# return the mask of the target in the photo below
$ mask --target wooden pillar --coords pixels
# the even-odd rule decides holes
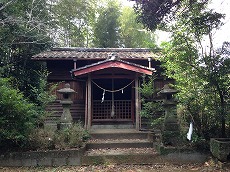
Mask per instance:
[[[134,125],[135,121],[135,84],[133,81],[132,85],[131,89],[132,87],[131,94],[131,117],[133,125]]]
[[[140,110],[139,104],[140,106],[139,99],[139,90],[138,92],[139,84],[138,75],[136,75],[135,80],[135,107],[136,121],[136,130],[139,130],[140,128],[140,115],[139,108]]]
[[[86,130],[88,127],[88,81],[86,81],[85,88],[86,86],[85,95],[85,126],[84,126]]]
[[[92,90],[91,86],[92,88],[91,81],[91,74],[88,74],[87,90],[88,95],[87,100],[87,106],[88,104],[87,110],[88,114],[87,112],[87,122],[88,120],[87,124],[87,128],[89,131],[91,127],[92,115],[92,106],[91,108],[92,104],[92,95],[91,88]]]

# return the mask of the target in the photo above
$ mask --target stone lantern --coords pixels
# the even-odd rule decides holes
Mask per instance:
[[[72,94],[77,93],[72,89],[70,88],[70,84],[66,83],[68,84],[65,84],[65,87],[59,90],[57,90],[57,92],[63,95],[63,99],[59,102],[62,104],[63,108],[63,112],[61,116],[60,123],[60,129],[67,128],[71,126],[72,124],[73,119],[72,118],[70,111],[70,107],[72,103],[73,103],[71,99],[71,95],[74,95]]]
[[[163,100],[163,105],[165,113],[165,117],[162,135],[162,143],[166,146],[175,146],[177,145],[180,133],[179,126],[177,118],[177,110],[176,105],[177,107],[177,102],[173,97],[173,95],[177,93],[178,91],[174,89],[170,88],[168,84],[167,83],[159,93],[162,96]]]

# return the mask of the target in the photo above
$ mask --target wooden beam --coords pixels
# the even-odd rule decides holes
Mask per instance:
[[[88,101],[87,105],[88,103],[87,113],[88,111],[87,118],[88,120],[87,125],[87,129],[90,130],[91,128],[92,110],[92,106],[91,108],[92,104],[92,91],[90,90],[92,90],[91,86],[92,88],[91,81],[91,74],[88,74],[87,90],[88,95],[87,99]]]
[[[92,79],[125,79],[123,78],[128,79],[132,79],[133,81],[134,77],[135,76],[130,76],[132,75],[128,76],[129,75],[125,76],[114,76],[110,75],[102,76],[95,75],[94,77],[92,74]]]
[[[152,71],[153,72],[151,69],[142,67],[140,66],[133,65],[122,62],[116,61],[110,61],[96,65],[91,66],[86,68],[83,68],[79,70],[73,71],[74,76],[78,76],[83,75],[94,72],[110,68],[119,69],[124,69],[130,71],[131,71],[148,75],[152,75]]]

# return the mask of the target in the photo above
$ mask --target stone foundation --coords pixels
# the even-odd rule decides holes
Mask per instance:
[[[21,166],[29,167],[30,166],[57,166],[76,165],[81,165],[82,157],[85,151],[85,147],[75,150],[65,150],[59,151],[61,150],[44,151],[40,151],[22,152],[16,152],[5,154],[0,156],[0,166],[6,166],[10,167]]]

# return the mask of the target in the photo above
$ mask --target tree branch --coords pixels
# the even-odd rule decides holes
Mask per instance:
[[[2,10],[12,3],[18,1],[16,0],[10,0],[10,1],[6,3],[6,4],[1,7],[0,8],[0,12]]]

